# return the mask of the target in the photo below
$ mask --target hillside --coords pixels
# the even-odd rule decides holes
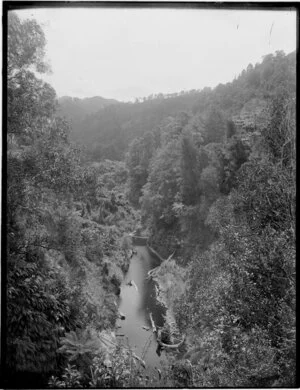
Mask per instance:
[[[186,349],[171,368],[178,387],[189,387],[191,383],[200,388],[273,387],[293,386],[295,382],[295,244],[296,158],[295,53],[287,56],[278,51],[275,56],[266,56],[261,64],[248,68],[237,80],[200,96],[193,112],[179,113],[173,118],[168,118],[157,128],[132,141],[126,161],[129,171],[129,200],[141,209],[142,226],[147,232],[151,246],[164,258],[172,257],[156,268],[154,277],[160,285],[159,293],[167,303],[169,312],[173,314],[180,333],[186,335]],[[174,319],[165,324],[164,331],[172,336]]]
[[[124,159],[128,146],[133,139],[141,136],[162,123],[166,118],[176,116],[178,112],[184,111],[205,116],[212,107],[217,110],[228,120],[240,123],[247,117],[246,121],[249,120],[249,111],[258,118],[262,109],[275,94],[275,89],[284,81],[289,91],[295,91],[295,77],[296,55],[295,51],[287,55],[281,51],[264,56],[262,62],[255,65],[249,64],[234,81],[224,84],[219,84],[215,89],[207,88],[165,95],[160,94],[141,99],[133,103],[118,103],[114,101],[99,101],[106,106],[96,112],[92,109],[88,112],[86,106],[90,108],[95,106],[90,99],[78,100],[79,110],[72,99],[72,105],[67,101],[63,102],[64,112],[68,113],[73,125],[73,135],[76,140],[85,145],[90,159],[98,162],[106,158],[120,160]]]
[[[69,121],[72,126],[72,134],[75,138],[77,133],[81,131],[82,127],[82,122],[84,118],[88,115],[94,114],[101,109],[109,105],[118,103],[113,99],[106,99],[102,97],[98,96],[87,98],[80,99],[75,97],[64,96],[59,98],[58,99],[58,114],[64,117]]]

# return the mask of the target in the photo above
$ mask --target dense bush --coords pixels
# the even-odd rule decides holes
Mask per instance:
[[[46,65],[43,61],[45,39],[43,31],[35,21],[29,20],[21,21],[14,12],[10,12],[8,24],[8,138],[7,225],[7,354],[5,358],[5,383],[19,387],[26,385],[45,387],[50,375],[63,373],[68,362],[68,352],[58,353],[61,343],[61,337],[78,332],[82,334],[91,327],[97,331],[114,328],[117,316],[115,301],[123,275],[121,269],[128,267],[128,258],[122,253],[120,241],[125,232],[133,230],[137,219],[123,195],[127,174],[124,164],[107,161],[94,167],[86,163],[80,150],[72,146],[69,141],[69,127],[57,116],[54,90],[37,76],[46,70]],[[71,366],[67,366],[65,374],[67,385],[79,384],[79,377]],[[92,364],[92,357],[85,366],[87,372]]]
[[[294,163],[291,158],[289,164],[283,164],[282,153],[274,154],[274,150],[268,148],[268,137],[265,151],[250,158],[249,162],[245,162],[237,172],[236,183],[227,197],[220,197],[210,209],[207,220],[210,227],[219,239],[202,255],[195,254],[189,266],[191,272],[186,296],[179,298],[175,308],[178,324],[182,329],[189,328],[191,347],[187,355],[191,360],[199,386],[233,387],[238,386],[295,386],[295,238],[294,231],[295,215],[294,210],[295,196]],[[295,142],[291,135],[295,129],[289,127],[289,142]],[[282,142],[278,141],[276,148],[282,149]],[[262,132],[262,144],[266,134]]]

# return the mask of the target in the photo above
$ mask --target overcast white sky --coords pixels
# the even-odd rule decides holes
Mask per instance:
[[[43,26],[47,41],[46,53],[51,65],[53,74],[44,77],[55,89],[59,97],[64,95],[82,97],[100,96],[122,100],[130,100],[136,97],[147,96],[152,93],[169,93],[193,89],[200,89],[206,86],[214,87],[220,83],[232,81],[250,62],[254,64],[261,61],[263,55],[283,49],[287,54],[296,49],[296,11],[259,11],[159,9],[124,9],[85,8],[79,9],[47,8],[17,11],[21,18],[33,17]]]

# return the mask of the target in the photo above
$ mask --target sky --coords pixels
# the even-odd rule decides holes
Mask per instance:
[[[287,54],[296,49],[296,11],[226,10],[181,9],[77,8],[42,8],[17,11],[20,18],[35,18],[43,28],[47,40],[46,55],[53,73],[42,77],[54,87],[58,96],[86,97],[99,96],[125,101],[158,93],[171,93],[214,86],[232,81],[236,77],[251,63],[261,62],[262,56],[282,49]]]

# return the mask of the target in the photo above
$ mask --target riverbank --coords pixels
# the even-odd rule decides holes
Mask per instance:
[[[185,270],[177,265],[174,259],[162,262],[160,266],[156,268],[155,272],[152,273],[152,279],[155,284],[156,298],[160,304],[164,306],[166,310],[163,329],[170,335],[170,343],[175,344],[181,339],[183,335],[180,335],[176,323],[174,312],[174,306],[175,300],[185,292]]]

